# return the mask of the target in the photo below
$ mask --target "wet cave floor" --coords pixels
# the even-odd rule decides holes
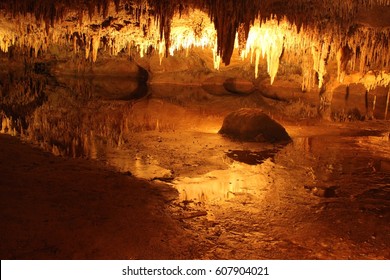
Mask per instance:
[[[293,137],[293,143],[283,146],[236,142],[214,133],[190,132],[177,132],[173,133],[155,132],[144,133],[138,141],[143,143],[136,153],[116,149],[109,152],[105,160],[123,172],[130,172],[159,184],[174,187],[179,195],[167,205],[173,218],[178,220],[188,234],[187,238],[196,237],[191,247],[197,252],[194,257],[204,259],[388,259],[390,255],[390,157],[389,136],[385,123],[377,122],[377,129],[363,128],[364,124],[357,130],[347,125],[321,124],[314,126],[294,126],[286,128]],[[134,160],[128,165],[129,157]]]
[[[205,100],[198,95],[194,104],[154,97],[132,104],[130,110],[125,101],[91,101],[72,108],[54,96],[30,117],[30,127],[20,138],[0,134],[1,245],[0,254],[2,259],[390,259],[390,154],[389,123],[385,121],[335,123],[319,121],[309,125],[305,122],[282,122],[294,141],[284,146],[268,144],[233,141],[218,134],[222,119],[222,108],[245,106],[251,97],[228,99],[215,105],[213,97]]]

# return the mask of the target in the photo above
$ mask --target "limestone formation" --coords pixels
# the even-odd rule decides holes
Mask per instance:
[[[282,125],[272,119],[260,109],[246,108],[242,108],[227,115],[224,120],[222,127],[219,132],[220,133],[234,139],[242,140],[246,141],[267,142],[273,143],[278,142],[288,142],[292,140]]]

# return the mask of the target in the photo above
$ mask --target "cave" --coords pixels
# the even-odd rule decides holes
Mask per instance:
[[[201,259],[205,260],[246,259],[290,259],[385,260],[390,258],[390,45],[390,0],[290,0],[82,0],[1,0],[0,5],[0,256],[2,260],[49,259]]]

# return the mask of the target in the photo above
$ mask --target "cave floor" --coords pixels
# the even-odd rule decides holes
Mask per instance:
[[[166,85],[150,88],[139,96],[113,99],[105,90],[114,82],[108,79],[100,95],[97,87],[88,94],[65,87],[80,81],[69,81],[61,86],[56,82],[48,82],[44,102],[32,102],[29,110],[20,110],[27,125],[18,138],[0,134],[0,255],[1,259],[390,259],[390,168],[389,121],[327,122],[310,118],[316,107],[299,102],[285,103],[267,99],[257,92],[246,95],[226,94],[214,95],[199,87],[171,87]],[[217,133],[226,114],[241,107],[260,108],[285,126],[293,141],[283,146],[270,144],[233,141]]]
[[[189,258],[194,256],[186,242],[180,242],[186,238],[185,233],[169,215],[166,209],[166,203],[177,194],[170,189],[155,185],[115,171],[96,161],[58,157],[22,142],[15,137],[0,134],[0,154],[1,230],[0,259],[138,259]]]
[[[149,132],[134,136],[133,142],[143,146],[135,150],[123,148],[112,150],[108,153],[111,157],[105,158],[109,164],[156,182],[164,183],[177,189],[180,196],[169,204],[170,212],[181,222],[181,226],[198,239],[197,244],[198,258],[207,259],[388,259],[390,255],[390,154],[388,123],[379,121],[354,123],[319,123],[310,126],[294,124],[286,127],[294,142],[284,146],[232,141],[210,131],[182,131],[173,133]],[[132,165],[124,164],[131,157],[136,164]]]
[[[94,159],[58,157],[7,135],[0,135],[1,246],[0,253],[2,259],[390,259],[390,159],[388,122],[360,122],[358,128],[352,124],[319,123],[311,126],[293,124],[285,126],[294,141],[286,146],[278,146],[231,141],[218,134],[211,127],[208,131],[180,130],[167,132],[155,130],[136,133],[118,148],[106,148]]]

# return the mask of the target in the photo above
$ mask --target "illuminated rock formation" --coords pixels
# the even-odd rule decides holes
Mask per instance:
[[[254,67],[254,79],[259,77],[259,65],[265,62],[271,85],[275,81],[281,61],[301,67],[302,89],[324,88],[325,84],[329,84],[326,90],[330,91],[339,84],[362,83],[370,90],[379,85],[386,87],[389,83],[388,75],[390,62],[389,40],[390,34],[390,0],[334,1],[302,0],[285,2],[276,0],[253,1],[213,0],[206,1],[180,0],[89,0],[83,1],[69,0],[57,1],[39,0],[5,0],[0,3],[0,50],[4,53],[20,54],[25,57],[40,58],[60,58],[65,53],[71,53],[78,59],[96,62],[100,55],[114,56],[126,54],[133,59],[149,58],[158,55],[160,64],[164,63],[164,56],[174,56],[184,49],[187,55],[192,47],[206,49],[212,61],[214,69],[220,69],[221,62],[228,66],[235,52],[240,56],[243,62],[250,60]],[[328,70],[337,64],[337,74]]]

